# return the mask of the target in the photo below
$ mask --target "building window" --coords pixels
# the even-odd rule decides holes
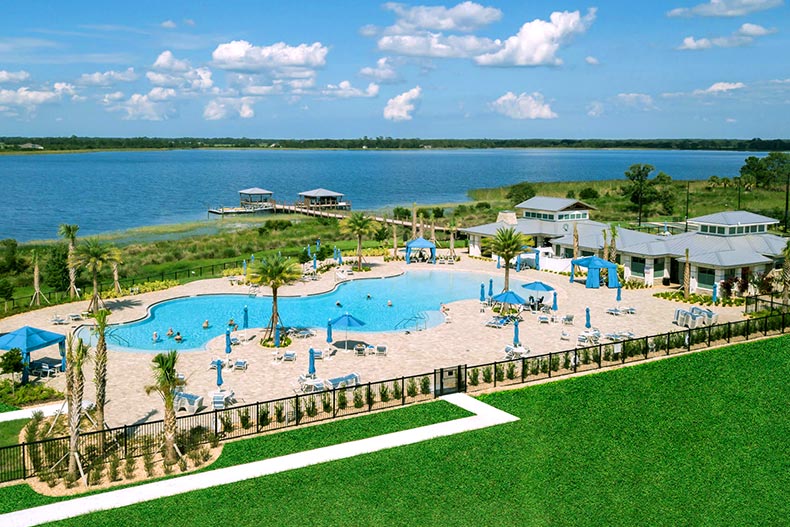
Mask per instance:
[[[564,257],[567,258],[573,258],[573,249],[571,248],[565,248],[564,251]]]
[[[725,227],[720,226],[718,227],[717,228],[717,234],[721,235],[725,234]]]
[[[703,287],[712,289],[715,279],[715,270],[710,268],[698,267],[698,284]]]
[[[582,250],[581,252],[581,256],[583,257],[590,256],[594,255],[594,252]]]
[[[582,219],[586,219],[588,218],[588,214],[587,212],[583,212],[582,215]]]
[[[758,231],[761,232],[765,232],[766,225],[761,225],[759,226],[758,227]]]
[[[631,256],[631,274],[640,277],[644,277],[645,265],[645,259],[641,257]]]
[[[730,227],[729,230],[729,234],[735,234],[736,230],[736,228],[734,227]]]
[[[654,276],[659,277],[663,277],[665,268],[665,260],[662,256],[661,258],[656,258],[653,260],[654,264]]]
[[[744,227],[742,226],[738,226],[736,231],[738,235],[739,234],[743,234],[744,232]]]
[[[700,232],[705,233],[709,232],[708,231],[708,226],[706,225],[701,225],[700,228]]]

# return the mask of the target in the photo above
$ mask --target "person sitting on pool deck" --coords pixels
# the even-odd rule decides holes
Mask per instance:
[[[172,328],[173,327],[169,328],[166,334],[167,337],[172,337],[174,334],[174,332]]]
[[[202,325],[203,329],[208,329],[210,325],[208,319],[206,319]]]
[[[174,340],[177,342],[182,342],[182,337],[180,334],[180,332],[177,332],[175,335]]]

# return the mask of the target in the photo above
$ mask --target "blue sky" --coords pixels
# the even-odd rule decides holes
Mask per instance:
[[[790,72],[787,6],[783,0],[554,1],[514,1],[423,3],[233,1],[229,2],[42,2],[31,0],[23,9],[5,10],[0,22],[0,135],[182,136],[299,138],[380,136],[439,138],[495,137],[616,138],[686,137],[790,138]]]

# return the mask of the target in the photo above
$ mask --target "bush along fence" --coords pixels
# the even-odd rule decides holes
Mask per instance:
[[[168,280],[200,279],[221,276],[223,271],[228,269],[239,268],[243,267],[243,260],[234,261],[167,272],[152,274],[146,276],[123,278],[119,279],[120,286],[127,289],[133,289],[136,285],[155,281],[164,282]],[[16,309],[26,309],[30,306],[33,295],[10,298],[5,305],[7,314],[11,314]],[[45,292],[48,302],[53,305],[71,302],[68,292]],[[113,281],[99,283],[99,290],[112,289]],[[47,303],[43,302],[41,306],[36,307],[46,307]],[[83,300],[83,298],[78,298],[73,301]]]
[[[781,292],[772,292],[769,294],[757,295],[744,297],[744,314],[755,313],[770,312],[770,314],[783,311],[787,311],[790,306],[787,305],[782,302],[782,296]]]
[[[430,373],[362,384],[309,394],[301,394],[274,400],[241,405],[178,418],[177,446],[182,454],[191,458],[205,445],[342,417],[425,401],[448,393],[461,392],[475,393],[496,387],[524,384],[548,378],[642,361],[662,355],[680,354],[713,346],[746,341],[752,338],[784,334],[790,323],[790,315],[783,312],[757,318],[659,334],[615,342],[610,342],[528,357],[469,366],[465,365],[438,369]],[[164,430],[162,420],[85,433],[79,437],[79,455],[90,470],[116,459],[148,458],[161,447]],[[67,467],[68,436],[0,447],[0,483],[38,475],[41,479],[62,477]]]

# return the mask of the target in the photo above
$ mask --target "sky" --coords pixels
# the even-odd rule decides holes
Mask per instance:
[[[546,1],[539,0],[427,3],[355,1],[214,1],[57,2],[30,0],[0,16],[0,136],[29,136],[333,138],[384,137],[459,138],[790,138],[790,50],[788,5],[782,0]]]

